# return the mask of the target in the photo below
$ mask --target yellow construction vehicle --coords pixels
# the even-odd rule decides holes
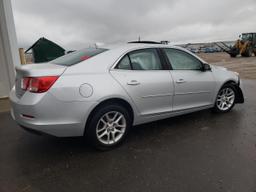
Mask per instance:
[[[251,57],[254,52],[255,57],[256,55],[256,33],[244,33],[240,35],[234,46],[230,47],[225,44],[226,43],[220,42],[216,43],[216,45],[226,52],[232,57],[236,57],[236,56],[240,55],[244,57]]]

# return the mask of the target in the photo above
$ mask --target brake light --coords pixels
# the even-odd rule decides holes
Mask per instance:
[[[81,58],[80,56],[80,61],[82,61],[86,60],[90,58],[90,56],[82,56]]]
[[[35,93],[41,93],[45,92],[50,89],[50,88],[55,82],[58,78],[58,76],[46,76],[44,77],[26,77],[22,79],[22,83],[21,88],[24,90],[29,91]]]

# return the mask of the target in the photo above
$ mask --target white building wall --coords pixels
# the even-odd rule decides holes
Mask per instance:
[[[9,95],[8,94],[15,81],[15,72],[14,67],[20,65],[18,52],[17,41],[16,33],[15,29],[12,9],[10,0],[0,0],[0,97],[4,97]]]

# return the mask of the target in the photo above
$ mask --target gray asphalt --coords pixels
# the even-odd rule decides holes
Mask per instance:
[[[244,81],[245,87],[246,103],[242,105],[237,105],[230,113],[218,115],[208,110],[139,126],[132,129],[125,143],[120,147],[114,150],[106,152],[99,152],[90,148],[82,138],[70,138],[62,139],[45,136],[38,136],[27,132],[17,126],[8,113],[0,113],[0,192],[25,191],[41,192],[74,191],[145,191],[210,192],[222,191],[229,192],[256,192],[256,186],[256,81]]]

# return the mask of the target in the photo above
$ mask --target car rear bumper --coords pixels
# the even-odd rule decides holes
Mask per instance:
[[[96,104],[91,102],[66,102],[58,100],[56,97],[49,93],[42,95],[36,95],[32,93],[26,93],[20,98],[17,97],[15,93],[15,89],[13,89],[10,94],[11,110],[11,114],[13,119],[21,126],[35,131],[44,133],[55,136],[62,137],[66,137],[83,136],[84,132],[86,120],[90,112]]]

